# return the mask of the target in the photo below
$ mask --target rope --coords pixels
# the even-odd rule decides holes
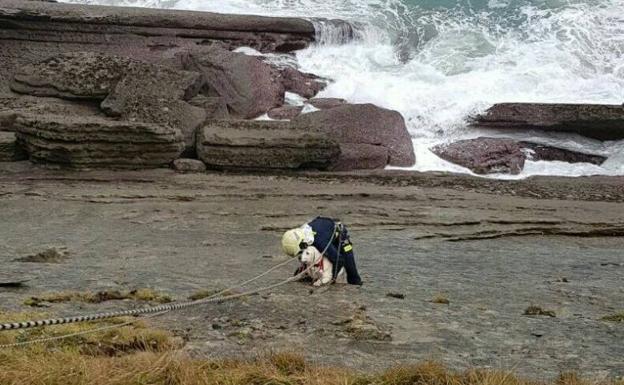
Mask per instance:
[[[304,270],[294,276],[275,284],[237,294],[216,298],[220,295],[233,289],[242,287],[293,261],[295,259],[289,259],[274,266],[261,274],[235,286],[220,291],[206,298],[198,300],[131,310],[102,313],[98,313],[90,315],[22,322],[0,324],[0,331],[7,330],[12,330],[25,329],[44,326],[65,324],[113,318],[123,316],[130,316],[150,314],[147,318],[155,317],[169,312],[173,310],[178,310],[209,303],[219,303],[267,291],[297,280],[309,272],[313,265],[309,266]],[[0,349],[15,347],[64,339],[76,336],[89,334],[125,326],[138,321],[138,319],[119,324],[107,326],[80,332],[59,336],[43,338],[11,344],[0,345]],[[321,254],[325,253],[335,238],[335,234],[338,224],[334,222],[334,226],[332,237]]]
[[[25,329],[44,326],[65,324],[98,320],[113,318],[123,316],[131,316],[166,312],[174,310],[178,310],[194,306],[210,303],[217,303],[265,291],[284,284],[291,282],[292,278],[267,287],[232,295],[216,298],[218,296],[230,290],[244,286],[266,275],[272,271],[291,262],[294,259],[290,259],[275,266],[261,274],[240,284],[221,291],[209,297],[198,300],[157,306],[137,309],[103,313],[98,313],[89,315],[51,319],[0,324],[0,331],[9,330]]]
[[[83,335],[91,334],[122,327],[130,325],[146,318],[153,318],[168,312],[158,313],[149,315],[144,318],[137,318],[120,324],[110,325],[98,328],[57,336],[41,338],[20,342],[8,344],[0,345],[0,349],[4,349],[17,347],[21,347],[38,343],[43,343],[55,341]]]

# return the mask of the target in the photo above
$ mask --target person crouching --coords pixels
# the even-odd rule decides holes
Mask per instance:
[[[286,231],[282,238],[282,248],[288,256],[301,258],[304,251],[309,247],[314,247],[317,251],[309,250],[308,254],[317,254],[318,252],[331,263],[332,279],[332,283],[336,278],[343,268],[346,273],[347,283],[354,285],[362,285],[362,281],[357,270],[353,248],[346,226],[339,222],[329,218],[323,217],[318,217],[311,221],[297,228]],[[302,265],[295,274],[299,273],[307,268],[307,265]]]

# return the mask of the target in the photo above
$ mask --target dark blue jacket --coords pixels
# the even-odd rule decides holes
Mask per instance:
[[[346,226],[340,226],[336,227],[336,221],[325,217],[318,217],[308,223],[314,233],[314,241],[313,245],[331,261],[333,265],[333,277],[335,278],[340,269],[344,267],[347,275],[348,284],[361,285],[362,281],[357,270],[352,246]]]
[[[338,252],[340,245],[338,244],[340,239],[338,235],[334,238],[333,237],[334,231],[339,229],[335,228],[336,222],[330,218],[322,217],[318,217],[307,224],[312,228],[314,235],[314,241],[313,246],[317,248],[321,252],[325,251],[324,255],[334,264],[335,264],[338,258]],[[347,241],[343,237],[342,242]]]

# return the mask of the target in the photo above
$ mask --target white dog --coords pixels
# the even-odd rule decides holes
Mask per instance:
[[[307,269],[309,267],[307,274],[313,281],[313,285],[318,287],[319,286],[331,283],[332,279],[333,265],[329,259],[323,256],[317,248],[313,246],[308,246],[302,253],[300,258],[301,262],[305,264]],[[346,273],[344,268],[341,269],[336,278],[336,282],[342,283],[346,283]]]

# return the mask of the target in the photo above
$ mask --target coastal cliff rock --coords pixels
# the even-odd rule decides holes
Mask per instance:
[[[19,69],[15,74],[10,86],[13,91],[34,96],[48,96],[69,99],[84,99],[103,100],[113,89],[135,62],[129,58],[102,54],[93,52],[73,52],[50,57],[41,61],[27,65]]]
[[[185,145],[180,131],[169,127],[137,122],[117,121],[103,118],[53,115],[32,115],[24,114],[17,116],[14,124],[18,141],[27,151],[31,160],[40,163],[76,168],[95,168],[134,169],[164,167],[179,156]]]
[[[307,103],[318,109],[322,110],[329,109],[341,106],[347,103],[347,101],[343,99],[339,98],[314,98],[307,101]]]
[[[537,130],[567,132],[574,133],[587,137],[600,140],[619,140],[624,139],[624,105],[574,104],[517,103],[501,103],[493,106],[483,114],[476,116],[471,124],[476,127],[487,128],[506,129]]]
[[[342,144],[350,144],[350,153],[359,152],[363,160],[380,157],[380,151],[376,150],[374,155],[366,153],[373,146],[381,146],[387,148],[387,160],[384,165],[401,166],[412,166],[415,162],[415,156],[412,142],[403,118],[400,113],[370,104],[348,104],[325,110],[317,111],[301,115],[293,120],[294,124],[324,133],[327,137],[335,140]],[[371,163],[367,161],[361,165],[352,158],[348,161],[359,169]],[[360,144],[364,145],[357,152],[354,147]]]
[[[327,83],[320,78],[320,77],[310,73],[305,73],[291,67],[285,67],[280,69],[279,68],[280,76],[280,80],[286,91],[295,93],[306,98],[311,98],[326,87]]]
[[[303,130],[294,127],[288,122],[235,120],[217,120],[209,122],[198,131],[197,152],[200,159],[210,168],[241,169],[327,169],[337,160],[340,153],[340,148],[337,142],[328,138],[320,133]]]
[[[16,138],[15,133],[12,132],[0,131],[0,162],[24,160],[27,159],[27,155],[20,146],[17,142]]]
[[[331,166],[331,171],[348,171],[362,169],[382,169],[387,166],[388,158],[388,148],[380,145],[343,143],[339,146],[341,151],[339,160]]]
[[[600,155],[583,153],[541,144],[526,142],[519,142],[519,144],[523,149],[528,150],[528,159],[536,161],[558,161],[570,163],[589,163],[597,165],[600,165],[606,161],[607,157]]]
[[[219,96],[224,99],[234,117],[245,118],[254,118],[265,113],[271,109],[283,105],[285,89],[279,80],[279,72],[274,68],[257,57],[229,51],[216,45],[180,54],[183,69],[201,73],[211,95]]]
[[[300,114],[303,109],[303,106],[294,106],[289,105],[285,106],[279,107],[268,111],[268,117],[272,119],[281,120],[291,120],[295,118]]]
[[[441,158],[450,162],[467,168],[478,174],[502,173],[519,174],[523,169],[526,156],[517,142],[510,139],[490,138],[478,138],[474,139],[463,140],[448,144],[436,146],[430,150]]]
[[[570,163],[588,163],[601,165],[607,158],[599,155],[587,154],[546,145],[528,142],[520,142],[506,138],[490,138],[482,137],[473,139],[462,140],[449,144],[435,146],[430,150],[441,158],[469,169],[478,174],[503,173],[517,174],[521,172],[526,160],[539,161],[558,161]]]

